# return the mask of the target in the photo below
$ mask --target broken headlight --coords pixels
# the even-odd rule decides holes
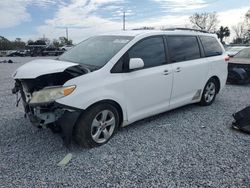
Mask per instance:
[[[66,96],[70,94],[75,90],[76,86],[70,86],[66,87],[56,87],[44,88],[43,90],[37,91],[32,94],[32,97],[30,101],[28,102],[31,104],[43,103],[47,103],[52,102],[58,99]]]

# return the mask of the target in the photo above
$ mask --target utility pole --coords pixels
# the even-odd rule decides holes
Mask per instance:
[[[68,42],[68,27],[66,27],[66,36]]]
[[[125,32],[126,28],[126,14],[124,10],[123,15],[123,29]]]

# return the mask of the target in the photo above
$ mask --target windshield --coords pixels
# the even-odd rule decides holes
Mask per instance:
[[[249,58],[250,60],[250,48],[246,48],[248,49],[244,49],[242,50],[233,57],[240,58]]]
[[[97,37],[92,37],[82,42],[65,53],[61,56],[60,55],[59,60],[72,62],[86,65],[87,66],[99,68],[103,66],[117,53],[130,41],[134,38],[133,37],[125,36],[95,36]]]

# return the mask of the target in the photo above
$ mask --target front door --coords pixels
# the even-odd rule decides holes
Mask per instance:
[[[123,83],[125,96],[126,100],[127,108],[128,121],[132,122],[145,117],[159,113],[165,111],[169,108],[169,105],[172,87],[173,75],[172,66],[171,64],[167,64],[166,55],[163,37],[161,36],[156,36],[154,37],[146,38],[134,45],[128,52],[128,58],[141,58],[144,62],[144,68],[138,70],[134,70],[123,74]]]

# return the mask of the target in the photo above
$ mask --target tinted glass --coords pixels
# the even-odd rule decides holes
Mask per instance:
[[[129,41],[133,39],[133,37],[123,36],[98,36],[96,37],[92,37],[82,42],[78,45],[74,47],[59,57],[59,60],[74,62],[76,63],[89,65],[90,66],[101,67],[105,65],[110,59],[126,45]]]
[[[250,48],[246,48],[248,49],[244,49],[242,50],[233,57],[240,58],[245,58],[250,59]]]
[[[215,37],[205,36],[200,36],[201,41],[204,48],[206,58],[207,57],[214,56],[218,55],[221,55],[222,53],[222,49],[220,45]]]
[[[136,44],[129,52],[129,58],[139,58],[143,59],[144,63],[144,68],[147,68],[161,65],[165,63],[166,61],[165,53],[164,42],[162,37],[153,37],[144,40]]]
[[[170,53],[170,56],[171,62],[177,62],[191,60],[200,58],[200,51],[198,43],[197,38],[193,36],[169,36],[167,40]]]

